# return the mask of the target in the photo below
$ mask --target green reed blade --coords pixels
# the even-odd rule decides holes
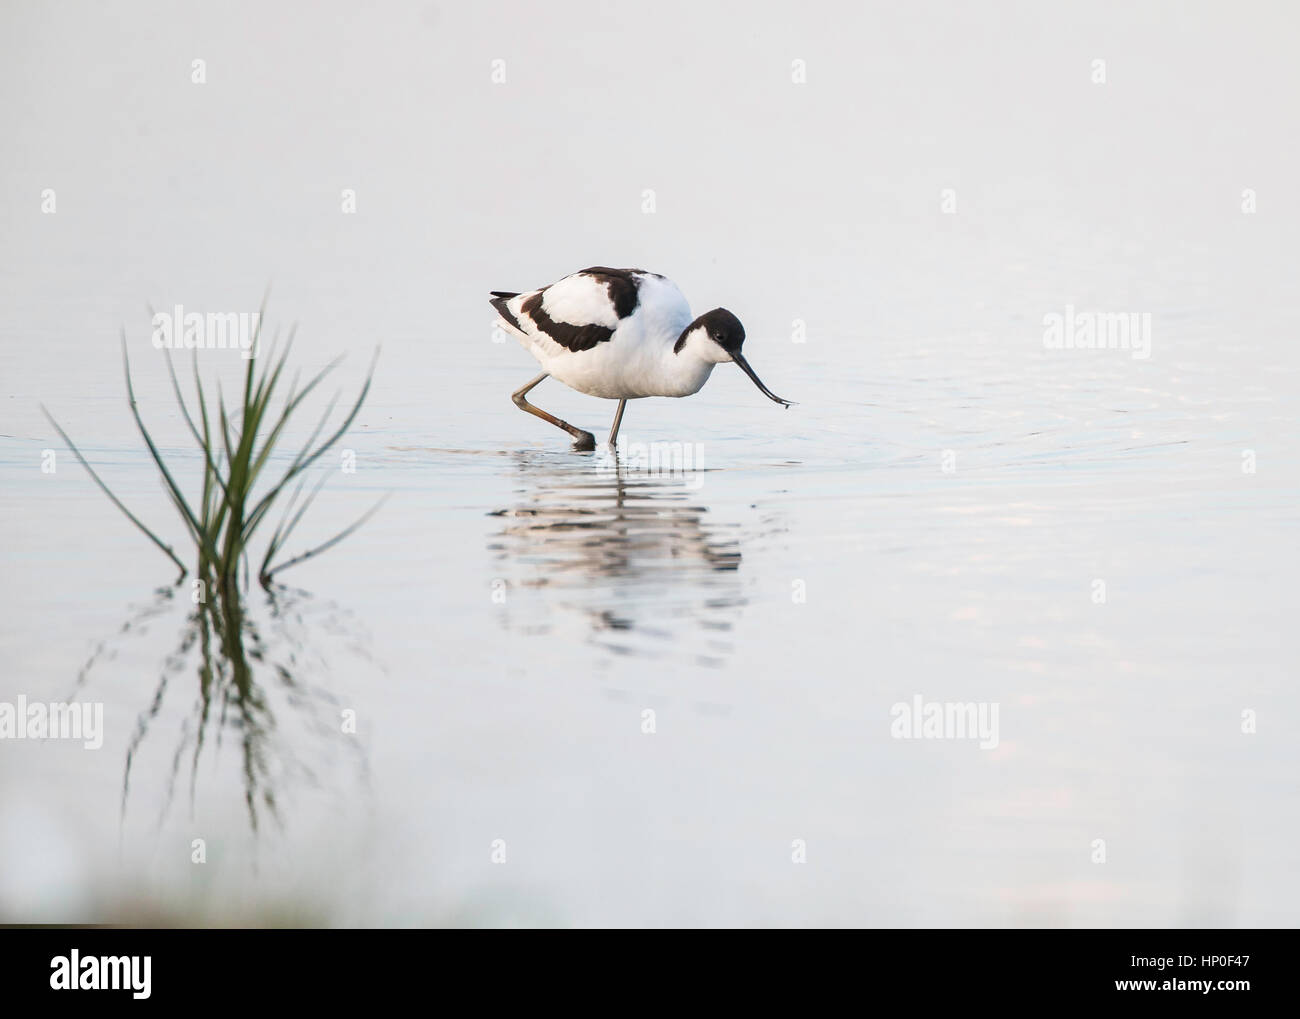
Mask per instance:
[[[362,517],[327,541],[299,555],[264,572],[259,578],[264,585],[268,584],[279,572],[301,563],[329,549],[353,533],[375,514],[390,497],[390,493],[384,496],[368,511]]]
[[[188,573],[187,569],[171,548],[131,512],[101,479],[84,456],[52,416],[46,407],[41,403],[40,408],[47,419],[90,475],[92,479],[97,485],[134,525],[155,543],[179,568],[181,580]]]

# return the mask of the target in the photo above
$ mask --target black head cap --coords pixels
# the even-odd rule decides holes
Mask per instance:
[[[680,351],[685,342],[686,337],[694,330],[704,328],[710,338],[733,357],[741,351],[745,338],[745,330],[738,318],[731,312],[723,308],[716,308],[698,317],[682,333],[675,346],[675,351]]]

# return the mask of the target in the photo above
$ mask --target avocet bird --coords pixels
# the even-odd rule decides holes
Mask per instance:
[[[595,449],[594,436],[528,403],[526,394],[550,375],[583,394],[619,401],[609,439],[611,446],[616,440],[627,400],[648,397],[684,397],[700,391],[716,364],[734,361],[754,382],[763,394],[785,407],[792,405],[767,389],[741,353],[746,331],[733,313],[720,307],[692,319],[688,303],[676,285],[665,277],[641,270],[592,267],[568,276],[551,285],[525,293],[492,292],[491,301],[507,329],[531,352],[545,371],[515,392],[511,399],[521,409],[565,430],[576,439],[575,449]]]

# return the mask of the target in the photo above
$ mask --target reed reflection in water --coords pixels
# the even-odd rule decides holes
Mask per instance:
[[[713,521],[701,499],[706,472],[652,474],[629,469],[618,459],[556,460],[550,455],[523,452],[513,457],[520,482],[516,504],[492,513],[504,522],[487,547],[494,555],[502,624],[510,629],[553,638],[567,635],[618,656],[652,657],[716,667],[724,665],[734,648],[729,636],[746,602],[739,573],[742,560],[737,526]]]
[[[147,604],[134,610],[112,638],[101,642],[79,673],[74,692],[101,695],[105,684],[92,685],[91,674],[116,658],[125,640],[183,616],[173,650],[167,655],[151,699],[139,713],[125,755],[121,810],[125,822],[133,775],[165,776],[157,806],[158,825],[167,821],[178,784],[187,771],[190,812],[197,810],[197,782],[206,749],[216,766],[238,770],[238,782],[219,783],[221,790],[240,788],[250,826],[255,833],[264,819],[284,823],[281,794],[289,789],[347,790],[351,782],[366,783],[368,762],[346,714],[347,699],[322,681],[344,656],[375,665],[359,627],[344,610],[305,591],[275,584],[257,588],[252,600],[235,582],[196,589],[183,582],[159,589]],[[168,729],[178,733],[171,743],[149,737]],[[222,754],[228,743],[234,743],[236,755]]]

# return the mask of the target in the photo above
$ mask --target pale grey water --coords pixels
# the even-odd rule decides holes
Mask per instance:
[[[0,741],[0,919],[502,924],[1291,925],[1297,920],[1296,594],[1297,394],[1295,67],[1288,7],[995,5],[984,12],[847,5],[596,10],[587,5],[414,5],[203,8],[25,4],[0,14],[0,481],[0,700],[80,697],[105,703],[105,746]],[[126,325],[141,407],[189,478],[199,470],[149,334],[147,306],[252,311],[270,280],[272,323],[297,322],[304,368],[349,354],[337,382],[350,396],[376,343],[384,344],[371,397],[348,438],[358,471],[334,474],[306,526],[322,538],[392,491],[382,513],[344,545],[290,573],[275,607],[254,586],[248,605],[267,638],[262,684],[276,720],[266,767],[281,815],[251,831],[235,727],[167,791],[198,693],[192,662],[178,663],[122,793],[126,752],[183,632],[189,589],[162,596],[172,568],[99,494],[38,412],[43,401],[134,509],[182,540],[126,409],[116,330]],[[725,365],[696,398],[630,404],[623,441],[694,443],[708,469],[687,479],[609,471],[507,399],[536,369],[518,347],[493,343],[486,290],[529,288],[591,263],[641,265],[673,276],[699,310],[725,304],[748,326],[747,355],[771,389],[800,403],[783,413]],[[1000,705],[999,745],[890,738],[891,706],[915,697]],[[1152,353],[1045,350],[1043,316],[1066,308],[1151,314]],[[537,403],[601,435],[613,408],[545,382]],[[242,362],[227,352],[201,358],[231,392]],[[337,732],[341,710],[357,711],[357,736]],[[357,190],[357,214],[340,214],[341,189]],[[207,840],[208,863],[191,864],[192,839]],[[1107,83],[1089,81],[1093,58],[1107,59]],[[191,60],[207,60],[207,84],[191,83]]]

